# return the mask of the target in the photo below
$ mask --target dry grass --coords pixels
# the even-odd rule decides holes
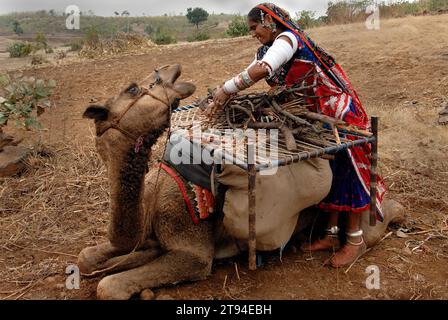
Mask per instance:
[[[0,244],[0,280],[0,297],[17,298],[31,284],[64,270],[64,262],[59,259],[69,257],[71,261],[76,261],[76,256],[86,243],[94,244],[103,237],[107,225],[108,195],[105,170],[91,143],[87,146],[75,145],[63,145],[41,146],[35,150],[34,155],[28,160],[30,169],[20,177],[4,179],[0,181]],[[6,294],[3,285],[10,289],[12,284],[18,286],[14,296],[9,290]],[[40,254],[45,254],[45,260],[34,259]]]
[[[96,58],[100,56],[114,55],[138,51],[155,46],[153,42],[145,37],[137,34],[117,33],[113,38],[109,39],[99,39],[96,41],[91,41],[84,44],[79,54],[82,57],[92,58]]]

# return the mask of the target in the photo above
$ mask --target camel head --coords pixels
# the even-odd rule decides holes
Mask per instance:
[[[95,120],[97,149],[107,166],[107,153],[117,155],[118,149],[125,151],[136,144],[138,139],[154,143],[156,138],[169,126],[170,109],[177,107],[179,101],[191,95],[195,91],[195,87],[192,83],[176,82],[181,73],[181,65],[172,65],[160,68],[141,81],[132,83],[126,86],[114,97],[110,99],[103,105],[89,105],[84,113],[83,117]]]

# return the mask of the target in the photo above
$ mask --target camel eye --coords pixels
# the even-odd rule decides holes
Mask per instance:
[[[136,95],[139,91],[139,90],[138,86],[134,85],[133,85],[129,87],[126,91],[131,94],[134,95]]]

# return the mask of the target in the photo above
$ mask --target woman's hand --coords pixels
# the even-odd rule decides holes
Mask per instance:
[[[224,105],[230,97],[231,96],[227,94],[222,87],[218,87],[214,95],[213,99],[214,105],[219,107]]]

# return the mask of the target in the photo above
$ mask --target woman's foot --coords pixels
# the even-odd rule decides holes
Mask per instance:
[[[339,248],[340,243],[338,238],[339,237],[335,236],[326,235],[324,238],[316,240],[315,242],[311,243],[306,243],[302,244],[301,249],[303,251],[312,251],[310,252],[318,251],[337,250],[337,248]]]
[[[338,251],[334,255],[330,260],[331,266],[337,268],[345,266],[352,264],[355,260],[365,253],[367,249],[367,247],[362,237],[358,237],[360,239],[355,242],[349,241]]]

